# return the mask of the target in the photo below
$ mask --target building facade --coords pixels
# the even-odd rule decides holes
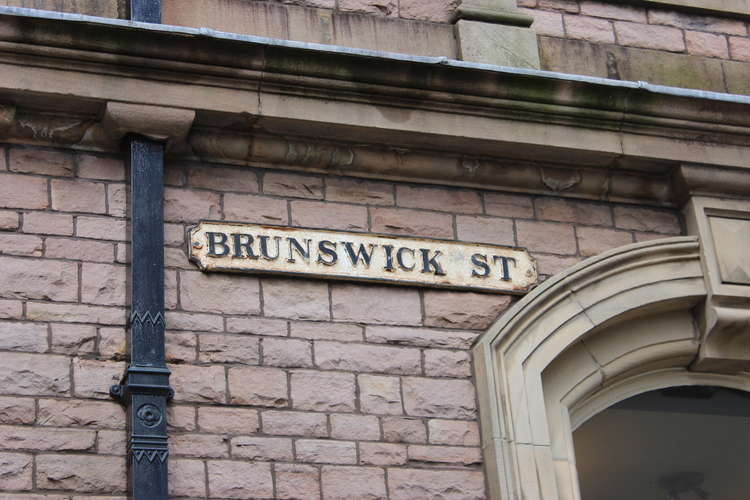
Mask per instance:
[[[750,96],[750,4],[743,0],[302,0],[160,0],[160,23],[129,21],[137,0],[8,0],[0,8],[0,500],[153,499],[132,492],[149,468],[168,470],[169,499],[593,500],[616,497],[592,479],[592,471],[615,482],[626,466],[583,456],[586,422],[636,396],[679,387],[718,388],[714,401],[750,390]],[[396,245],[490,245],[524,250],[534,259],[522,287],[504,271],[475,262],[474,273],[508,286],[498,292],[456,282],[386,283],[359,274],[324,276],[325,250],[318,271],[213,272],[194,254],[203,244],[226,245],[229,268],[268,252],[245,238],[229,250],[232,230],[259,225],[325,232],[346,252],[345,238],[391,238]],[[679,463],[640,461],[654,473],[632,475],[668,498],[690,500],[704,490],[721,499],[749,485],[721,464]],[[441,276],[440,259],[415,247],[401,270]],[[227,239],[195,240],[200,223],[228,226]],[[691,409],[682,413],[741,418],[729,410]],[[164,332],[166,371],[160,371],[159,330]],[[162,446],[160,429],[168,431],[169,453]]]

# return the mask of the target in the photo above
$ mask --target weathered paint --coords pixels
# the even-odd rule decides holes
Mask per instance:
[[[510,293],[520,293],[528,290],[537,280],[536,263],[524,249],[492,245],[456,242],[444,240],[400,237],[368,233],[359,233],[273,226],[202,221],[190,234],[190,259],[206,272],[278,273],[323,278],[362,281],[375,281],[398,284]]]

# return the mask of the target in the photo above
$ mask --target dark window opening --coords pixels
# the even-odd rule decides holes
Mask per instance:
[[[625,400],[603,411],[580,426],[573,434],[582,500],[741,500],[750,498],[750,393],[731,389],[706,386],[683,386],[648,392]]]

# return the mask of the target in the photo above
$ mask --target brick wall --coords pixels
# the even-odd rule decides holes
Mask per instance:
[[[47,10],[71,13],[78,13],[95,16],[114,18],[126,18],[126,0],[0,0],[0,6],[6,6]]]
[[[728,17],[715,17],[636,5],[629,5],[611,0],[518,0],[522,10],[535,18],[534,28],[539,35],[581,40],[588,42],[649,49],[740,61],[750,61],[750,39],[748,35],[748,23],[741,19]]]
[[[594,43],[612,44],[630,47],[643,48],[739,61],[750,61],[750,38],[748,34],[748,24],[745,20],[733,17],[714,17],[688,12],[624,4],[617,0],[517,0],[520,9],[535,18],[534,29],[540,35],[588,41]],[[447,23],[460,2],[456,0],[301,0],[276,0],[281,3],[331,9],[341,12],[365,13],[389,17]]]
[[[340,12],[348,12],[372,14],[380,16],[406,19],[410,19],[446,23],[450,21],[451,16],[456,8],[460,4],[460,0],[270,0],[280,3],[311,7],[331,9]]]
[[[0,477],[0,499],[44,498],[50,500],[68,499],[71,495],[27,496],[19,492],[42,490],[106,494],[122,492],[126,489],[124,450],[124,411],[108,399],[106,385],[119,379],[125,364],[111,359],[124,330],[126,312],[125,273],[125,176],[121,161],[49,150],[4,148],[0,157],[0,319]]]
[[[545,276],[561,271],[582,258],[622,244],[681,233],[680,220],[674,212],[641,207],[313,175],[178,162],[167,168],[166,211],[166,259],[167,353],[176,394],[168,416],[171,429],[170,483],[174,498],[381,499],[447,498],[467,500],[485,498],[476,405],[468,349],[476,337],[515,300],[508,296],[320,281],[200,273],[185,258],[185,229],[203,218],[378,232],[525,246],[535,255]],[[126,490],[124,411],[107,396],[109,385],[118,381],[124,369],[127,290],[126,176],[121,159],[99,155],[0,145],[0,493],[0,500],[121,498]]]

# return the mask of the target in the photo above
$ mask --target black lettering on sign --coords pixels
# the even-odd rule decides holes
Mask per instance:
[[[385,254],[386,262],[383,270],[390,272],[394,272],[396,270],[393,266],[393,254],[392,254],[394,247],[391,245],[384,245],[383,247]]]
[[[353,266],[356,267],[361,257],[361,259],[365,267],[369,268],[372,257],[373,251],[376,245],[370,244],[368,245],[369,249],[369,254],[366,250],[364,244],[360,244],[358,249],[355,253],[352,242],[343,242],[346,251]]]
[[[426,273],[433,272],[437,276],[445,276],[446,274],[437,260],[442,254],[439,250],[435,250],[434,256],[430,257],[430,251],[427,249],[420,249],[422,257],[422,268],[421,273]]]
[[[243,258],[246,256],[250,259],[257,259],[258,257],[254,253],[252,248],[253,238],[250,234],[232,233],[234,249],[233,258]]]
[[[396,255],[398,266],[403,270],[409,271],[413,270],[415,266],[414,262],[414,258],[415,252],[414,250],[407,247],[402,247],[397,251]],[[412,263],[410,266],[406,265],[404,261],[403,254],[405,252],[411,253]]]
[[[472,264],[482,272],[478,272],[477,269],[472,269],[471,277],[476,277],[485,278],[489,276],[490,272],[490,268],[487,263],[487,259],[486,255],[477,253],[471,256],[471,260]]]
[[[305,239],[305,248],[294,238],[290,237],[286,239],[288,239],[289,247],[289,255],[286,261],[290,263],[295,263],[294,255],[295,251],[301,258],[307,262],[309,262],[310,256],[310,247],[311,239]]]
[[[338,257],[336,250],[336,243],[326,240],[321,240],[318,245],[319,254],[318,255],[317,262],[327,266],[332,266],[336,264]],[[323,255],[329,256],[330,260],[323,259]]]
[[[493,258],[493,263],[501,262],[501,280],[506,281],[510,281],[511,279],[509,269],[509,262],[513,263],[514,267],[516,267],[516,259],[509,257],[499,256],[495,255]]]
[[[223,233],[217,232],[207,232],[206,234],[208,242],[208,255],[214,257],[229,255],[230,249],[227,243],[227,235]],[[217,246],[221,247],[221,253],[217,252]]]
[[[275,255],[272,256],[269,252],[268,244],[269,236],[260,236],[260,250],[263,257],[268,260],[275,260],[279,257],[280,251],[280,243],[281,237],[277,236],[273,238],[276,244],[276,248]]]

